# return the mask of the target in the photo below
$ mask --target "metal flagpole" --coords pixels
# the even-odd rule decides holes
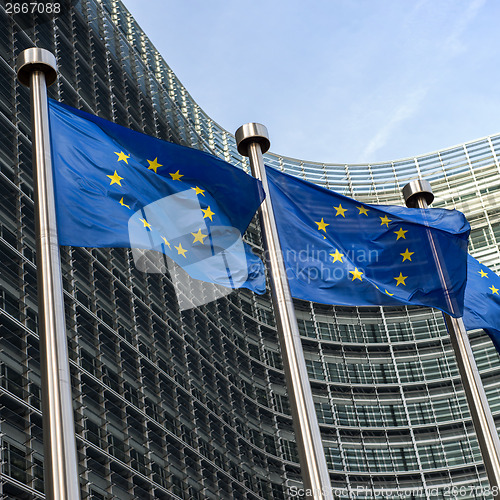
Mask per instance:
[[[500,440],[473,355],[468,336],[462,318],[454,318],[443,312],[445,321],[451,340],[458,366],[461,379],[465,392],[488,478],[492,492],[500,488]],[[407,207],[427,208],[434,198],[430,184],[424,180],[415,180],[404,186],[403,193]],[[446,288],[446,284],[438,253],[431,235],[430,237],[432,250],[442,285]]]
[[[277,326],[281,349],[288,392],[290,397],[293,421],[299,453],[299,457],[306,496],[309,500],[333,499],[331,485],[305,362],[293,304],[281,251],[272,204],[268,195],[259,209],[261,229],[263,233],[267,267],[270,275],[273,306],[277,317]],[[269,150],[270,144],[266,127],[257,123],[249,123],[240,127],[235,134],[239,153],[250,158],[252,174],[262,181],[264,189],[269,194],[267,179],[262,154]]]
[[[57,66],[55,57],[51,52],[40,48],[30,48],[21,53],[17,62],[17,75],[20,82],[31,89],[32,138],[36,225],[37,273],[41,367],[44,452],[44,473],[45,495],[48,500],[80,500],[80,493],[69,362],[67,345],[62,280],[57,232],[50,144],[47,96],[47,86],[53,84],[57,77]]]

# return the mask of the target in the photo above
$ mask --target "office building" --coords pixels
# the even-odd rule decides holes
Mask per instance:
[[[83,499],[291,499],[302,483],[270,297],[239,291],[197,308],[180,311],[169,274],[145,274],[135,268],[129,249],[61,248],[61,254],[77,440]],[[248,160],[238,154],[233,136],[202,111],[119,0],[81,0],[52,21],[44,17],[13,19],[0,5],[0,237],[0,408],[1,454],[0,499],[43,499],[43,458],[30,129],[29,91],[16,81],[15,60],[21,51],[34,45],[53,51],[59,62],[59,79],[48,91],[53,98],[153,136],[207,151],[248,170]],[[489,498],[486,477],[472,423],[441,313],[418,307],[367,308],[335,307],[296,301],[296,311],[333,489],[343,498],[373,498],[382,491],[407,498],[449,498],[455,490],[460,498]],[[269,153],[264,158],[269,165],[369,203],[403,204],[401,187],[420,175],[431,182],[436,196],[435,207],[455,207],[466,214],[472,226],[470,253],[495,270],[500,270],[500,209],[497,202],[500,185],[500,134],[448,149],[404,160],[367,165],[323,164],[301,161]],[[471,342],[493,413],[500,423],[500,360],[487,335],[471,331]],[[246,238],[257,250],[262,246],[259,228],[253,223]]]

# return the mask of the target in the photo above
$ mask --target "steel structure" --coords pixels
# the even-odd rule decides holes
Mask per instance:
[[[271,298],[239,291],[195,309],[179,312],[170,275],[139,273],[129,251],[120,249],[61,248],[65,306],[82,499],[290,499],[302,484]],[[43,499],[43,455],[40,395],[40,372],[30,131],[29,91],[16,81],[15,60],[22,51],[36,44],[56,54],[60,78],[48,90],[51,97],[143,132],[212,153],[248,170],[249,161],[238,153],[234,136],[209,118],[195,102],[120,1],[114,0],[82,0],[51,22],[42,17],[20,24],[0,7],[0,253],[0,363],[1,499]],[[334,494],[342,498],[373,498],[378,494],[413,494],[415,498],[448,498],[454,490],[458,498],[490,498],[486,475],[442,314],[425,308],[348,308],[293,301]],[[415,177],[430,180],[435,196],[434,207],[455,207],[466,214],[472,226],[470,253],[495,270],[500,271],[500,209],[497,202],[500,185],[500,138],[498,134],[441,151],[396,161],[362,165],[310,163],[266,152],[265,163],[366,202],[405,204],[400,189]],[[492,344],[482,332],[471,332],[471,343],[494,418],[500,422],[500,361]],[[246,238],[259,251],[262,245],[260,231],[254,223]]]

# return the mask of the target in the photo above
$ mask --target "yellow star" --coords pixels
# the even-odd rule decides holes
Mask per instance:
[[[124,203],[124,199],[123,196],[119,202],[120,204],[121,205],[128,208],[129,209],[130,209],[130,205],[129,207],[128,205]]]
[[[199,242],[203,244],[204,244],[204,240],[202,240],[208,236],[201,233],[201,228],[200,228],[197,233],[190,233],[194,236],[193,245],[195,242]]]
[[[156,174],[157,172],[157,168],[158,168],[164,165],[162,165],[157,162],[157,156],[153,161],[147,160],[149,164],[148,170],[149,169],[155,170],[154,171]]]
[[[359,215],[363,214],[367,216],[368,216],[368,209],[366,207],[360,206],[358,207],[357,207],[359,211]]]
[[[364,274],[355,267],[355,270],[353,271],[349,271],[349,273],[353,274],[352,282],[353,281],[356,279],[360,279],[358,280],[362,281],[361,275]]]
[[[326,232],[326,226],[330,225],[329,224],[324,222],[323,217],[320,222],[315,222],[318,226],[318,230],[324,230],[322,231]]]
[[[147,228],[147,229],[151,230],[151,225],[144,219],[138,219],[143,222],[145,228]]]
[[[195,190],[195,191],[197,195],[202,194],[200,195],[205,196],[204,193],[205,191],[196,186],[195,188],[190,188],[194,190]]]
[[[488,274],[481,269],[482,270],[478,271],[480,273],[481,277],[488,277]]]
[[[385,225],[384,224],[388,227],[388,223],[392,221],[393,220],[391,220],[386,216],[382,217],[380,217],[381,221],[381,225]]]
[[[181,243],[179,243],[179,246],[174,246],[177,250],[179,255],[181,255],[187,258],[185,254],[188,251],[185,249],[183,249]]]
[[[401,272],[400,271],[400,275],[398,277],[394,277],[395,280],[397,280],[397,285],[395,286],[399,286],[400,284],[404,284],[402,285],[406,286],[405,279],[409,276],[403,276]]]
[[[339,249],[336,249],[334,255],[333,253],[329,253],[331,254],[329,255],[333,257],[333,263],[337,261],[339,261],[343,263],[342,258],[344,255],[337,250]]]
[[[400,253],[401,256],[403,256],[403,261],[401,262],[407,261],[405,260],[410,260],[411,262],[411,256],[416,252],[409,252],[409,251],[407,248],[406,251],[404,253]]]
[[[395,294],[393,293],[389,293],[385,288],[385,293],[390,296],[393,296]]]
[[[172,180],[180,180],[180,178],[184,175],[179,173],[179,169],[178,171],[172,174],[173,173],[168,174],[172,177]]]
[[[393,233],[397,235],[397,240],[399,240],[401,238],[406,239],[405,234],[409,230],[404,230],[401,228]]]
[[[201,209],[204,214],[204,217],[202,218],[206,218],[208,217],[212,222],[212,216],[216,214],[215,213],[211,211],[211,209],[209,205],[207,209]]]
[[[171,248],[171,244],[168,242],[166,238],[162,236],[161,238],[162,238],[166,246],[167,245],[169,248],[169,249]]]
[[[492,284],[492,286],[488,288],[491,290],[492,290],[492,294],[497,294],[498,296],[499,289],[495,288]]]
[[[115,170],[113,175],[107,175],[107,177],[111,179],[110,185],[116,183],[121,186],[121,182],[119,181],[123,180],[123,178],[119,176]]]
[[[121,153],[116,152],[114,153],[118,155],[118,160],[116,161],[126,161],[124,162],[128,164],[128,159],[130,156],[131,155],[127,155],[121,151],[119,152]]]
[[[345,218],[345,212],[348,210],[343,208],[342,207],[341,205],[340,202],[338,207],[333,207],[336,211],[336,216],[341,215]]]

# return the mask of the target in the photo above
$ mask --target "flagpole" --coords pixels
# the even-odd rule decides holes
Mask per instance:
[[[449,314],[443,313],[446,325],[450,336],[466,397],[479,444],[484,464],[492,492],[496,487],[497,497],[500,484],[500,441],[496,427],[475,361],[469,339],[462,318],[453,318]],[[404,186],[403,195],[407,206],[415,208],[427,208],[434,198],[430,183],[424,180],[415,180]],[[440,259],[431,236],[431,246],[442,285],[446,289],[446,284]]]
[[[48,500],[80,500],[80,490],[69,363],[65,322],[64,304],[53,185],[47,97],[47,89],[57,78],[57,64],[53,53],[41,48],[29,48],[20,54],[17,61],[17,73],[19,82],[31,88],[32,145],[35,202],[36,250],[41,370],[44,453],[44,477],[45,495]]]
[[[249,157],[253,176],[262,181],[267,196],[259,210],[260,224],[263,235],[267,266],[270,277],[273,306],[277,317],[277,327],[283,361],[286,382],[291,404],[292,416],[299,454],[299,458],[306,496],[308,500],[333,499],[332,489],[308,376],[296,317],[285,268],[280,244],[262,155],[269,149],[270,143],[266,126],[256,123],[249,123],[240,127],[235,133],[238,149],[241,155]]]

